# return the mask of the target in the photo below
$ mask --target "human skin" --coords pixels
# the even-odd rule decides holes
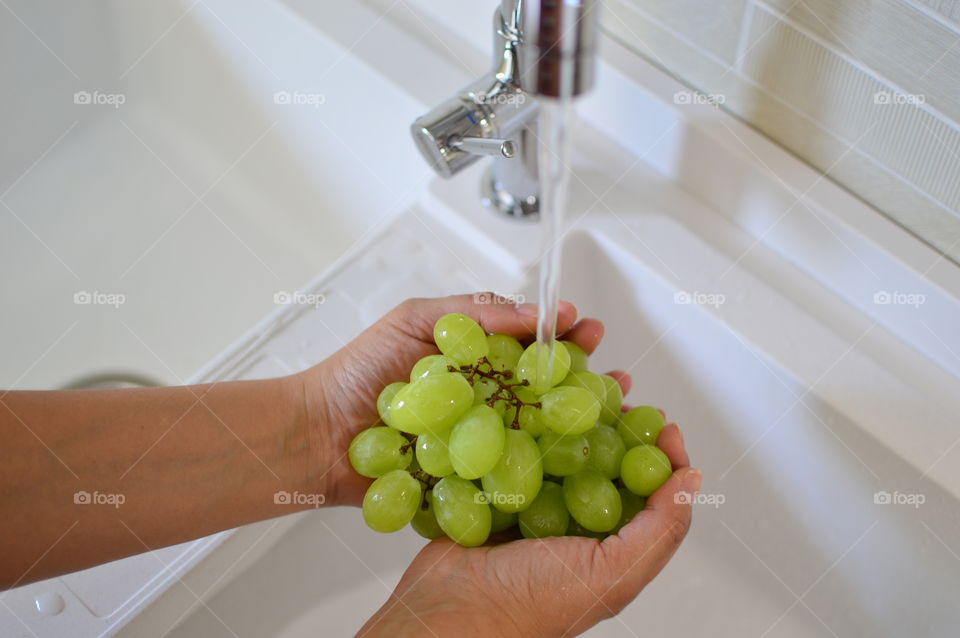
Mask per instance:
[[[385,384],[406,379],[415,361],[435,352],[432,325],[441,315],[457,311],[475,318],[486,330],[530,340],[536,328],[536,307],[476,302],[476,295],[405,301],[325,361],[302,372],[282,378],[162,388],[85,391],[11,391],[0,394],[0,440],[4,441],[0,477],[0,587],[9,588],[250,523],[314,507],[312,502],[276,503],[278,491],[318,496],[323,506],[358,505],[371,480],[354,473],[345,454],[355,433],[378,422],[375,399]],[[678,491],[694,493],[700,485],[700,472],[691,468],[676,424],[665,427],[657,443],[670,459],[675,473],[630,524],[602,542],[578,537],[518,540],[466,550],[446,539],[433,540],[416,556],[391,597],[359,633],[366,636],[521,635],[525,636],[575,634],[618,612],[662,569],[685,535],[690,523],[689,499],[674,499]],[[576,308],[564,302],[558,315],[558,332],[591,353],[602,339],[603,325],[595,319],[576,320]],[[75,503],[79,492],[122,496],[123,503]],[[631,383],[628,374],[613,372],[626,393]]]

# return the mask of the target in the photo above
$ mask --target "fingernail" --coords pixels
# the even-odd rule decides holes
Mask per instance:
[[[528,303],[522,303],[524,304],[519,304],[516,308],[517,313],[521,315],[528,316],[536,316],[538,312],[538,308],[536,304]]]
[[[682,491],[686,492],[690,494],[695,494],[700,488],[702,480],[702,472],[696,468],[688,468],[682,479]]]

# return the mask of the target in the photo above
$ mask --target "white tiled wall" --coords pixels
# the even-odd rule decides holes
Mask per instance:
[[[960,0],[725,0],[607,0],[602,24],[608,33],[751,124],[956,261],[960,261]]]
[[[920,0],[921,4],[926,6],[945,17],[949,18],[956,22],[960,22],[960,4],[955,0]]]

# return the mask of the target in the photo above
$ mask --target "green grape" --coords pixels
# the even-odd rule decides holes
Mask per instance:
[[[620,488],[618,491],[620,495],[622,507],[622,512],[620,520],[612,533],[617,533],[626,525],[632,521],[636,514],[645,508],[647,498],[635,494],[626,488]]]
[[[524,406],[521,408],[518,422],[521,430],[525,431],[533,437],[538,438],[546,431],[546,427],[543,423],[542,415],[538,408],[531,406]]]
[[[638,406],[621,415],[617,429],[627,447],[631,448],[642,444],[654,445],[665,424],[663,417],[657,409],[649,406]]]
[[[379,426],[362,430],[352,441],[348,450],[348,457],[352,467],[361,475],[370,478],[377,478],[390,471],[405,468],[409,465],[412,458],[411,447],[408,440],[398,430],[388,427]]]
[[[606,387],[606,396],[601,409],[600,418],[600,422],[608,425],[616,425],[621,413],[621,409],[623,397],[622,389],[618,381],[608,375],[600,375]]]
[[[388,426],[392,425],[389,419],[390,406],[394,397],[408,383],[400,382],[395,382],[386,386],[381,392],[377,400],[377,408],[381,421]]]
[[[447,314],[434,323],[434,339],[441,353],[422,357],[410,370],[410,382],[391,383],[377,396],[377,410],[383,425],[361,431],[348,446],[349,462],[360,475],[375,479],[362,500],[365,523],[378,532],[394,532],[409,523],[418,534],[431,540],[446,535],[463,546],[483,545],[491,533],[514,529],[527,538],[569,535],[602,539],[624,527],[646,506],[646,499],[672,474],[668,457],[654,445],[665,423],[657,410],[644,405],[621,415],[622,389],[615,378],[590,372],[588,356],[577,343],[557,341],[551,362],[546,347],[538,342],[524,348],[516,338],[503,334],[487,335],[477,322],[464,314]],[[440,479],[427,493],[417,471]],[[475,367],[483,358],[490,366]],[[512,397],[523,403],[518,411]]]
[[[591,392],[582,388],[567,386],[560,386],[542,395],[541,400],[541,416],[546,427],[564,435],[571,435],[584,433],[596,425],[600,410],[600,404]]]
[[[503,531],[512,527],[517,524],[518,518],[518,514],[514,512],[502,512],[494,507],[490,507],[492,519],[491,528],[491,533],[495,533]]]
[[[433,504],[433,500],[432,491],[428,491],[424,494],[422,503],[418,508],[411,522],[411,527],[421,536],[428,539],[435,539],[446,535],[437,521]]]
[[[473,386],[474,396],[474,405],[487,405],[487,403],[500,387],[498,383],[490,379],[482,378],[476,378]],[[501,418],[507,408],[506,404],[501,400],[496,400],[491,406]]]
[[[456,362],[451,358],[441,354],[433,354],[422,358],[413,366],[410,376],[410,381],[412,382],[424,376],[441,372],[450,372],[449,366],[458,367]]]
[[[543,394],[561,382],[569,372],[570,362],[570,355],[567,348],[558,346],[554,348],[553,367],[551,377],[541,379],[538,371],[541,367],[545,368],[548,362],[548,351],[546,347],[536,342],[526,348],[518,361],[516,369],[517,375],[520,380],[529,382],[534,393],[538,395]]]
[[[656,446],[643,444],[629,449],[623,458],[621,466],[621,479],[626,487],[635,494],[646,497],[652,494],[672,476],[671,464],[667,456]]]
[[[586,437],[582,435],[574,435],[566,436],[558,434],[551,430],[547,430],[537,442],[542,456],[543,471],[548,474],[559,477],[575,474],[583,468],[592,452]]]
[[[622,506],[620,496],[612,481],[591,470],[585,470],[579,473],[565,478],[563,484],[563,493],[566,506],[572,517],[589,530],[596,532],[604,532],[612,530],[621,518]]]
[[[561,342],[568,351],[570,358],[570,364],[569,368],[571,372],[579,372],[588,370],[588,356],[582,348],[576,343],[569,341],[563,341]]]
[[[621,437],[613,427],[607,425],[599,424],[585,434],[590,449],[590,454],[586,463],[586,469],[592,469],[610,480],[619,477],[622,459],[626,451],[626,447]]]
[[[503,454],[493,469],[482,477],[482,486],[492,506],[504,512],[519,512],[529,506],[539,491],[542,483],[542,467],[539,450],[535,441],[530,435],[521,430],[506,429]]]
[[[564,535],[568,527],[570,516],[565,506],[562,487],[551,481],[543,484],[539,493],[529,507],[518,514],[518,521],[522,535],[526,538],[539,538]]]
[[[481,327],[471,317],[458,313],[451,313],[439,318],[434,326],[434,339],[437,346],[443,354],[451,358],[459,365],[471,365],[481,358],[487,356],[489,349],[486,335]]]
[[[452,539],[461,545],[470,547],[480,545],[485,542],[491,532],[491,510],[484,500],[482,492],[468,480],[455,476],[449,476],[440,480],[432,490],[437,521],[444,532]]]
[[[416,458],[422,470],[433,476],[443,477],[453,473],[454,469],[450,459],[449,446],[450,430],[446,430],[436,434],[429,432],[419,435],[416,440]]]
[[[524,350],[523,346],[512,336],[500,334],[495,334],[487,336],[488,348],[487,358],[494,370],[502,371],[514,370]]]
[[[605,532],[594,532],[582,526],[571,516],[566,533],[567,536],[576,536],[592,538],[599,540],[606,538],[610,533]]]
[[[505,433],[501,418],[492,407],[479,405],[470,409],[454,426],[449,437],[449,455],[454,470],[460,477],[470,480],[480,478],[495,467],[503,452]]]
[[[570,372],[561,383],[560,386],[579,387],[590,391],[601,405],[601,412],[605,404],[607,393],[606,385],[600,375],[587,371],[581,371],[579,372]]]
[[[542,435],[546,428],[543,422],[540,410],[532,405],[525,405],[520,408],[518,423],[521,430],[525,431],[533,437],[537,438]],[[512,388],[517,397],[525,403],[536,403],[540,400],[528,387],[516,385]],[[507,406],[503,415],[503,422],[505,426],[510,427],[512,426],[516,409],[514,405]]]
[[[404,470],[399,469],[391,471],[376,479],[368,489],[363,499],[362,510],[364,519],[368,526],[376,531],[387,533],[399,530],[412,520],[421,502],[422,490],[421,483]]]
[[[473,404],[474,396],[473,389],[460,373],[434,373],[418,379],[398,391],[390,404],[389,417],[393,426],[402,431],[414,434],[421,434],[425,432],[440,432],[451,427]]]

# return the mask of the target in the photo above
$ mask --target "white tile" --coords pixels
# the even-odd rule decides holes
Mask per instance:
[[[903,0],[848,0],[841,2],[826,0],[769,0],[768,4],[777,11],[783,11],[789,21],[819,39],[856,64],[890,81],[904,91],[924,95],[928,103],[956,122],[960,124],[960,81],[960,35],[954,27],[948,26]]]
[[[896,102],[904,96],[894,88],[886,85],[767,12],[759,10],[755,16],[750,40],[752,48],[744,63],[744,73],[770,91],[786,104],[819,123],[824,130],[850,143],[856,143],[858,148],[949,208],[960,210],[960,131],[915,104]],[[832,160],[822,157],[810,160],[818,165]]]
[[[606,5],[605,23],[609,26],[611,21],[622,15],[624,9],[633,9],[660,27],[671,31],[694,45],[729,63],[735,62],[743,17],[747,4],[745,0],[675,0],[668,2],[657,0],[613,0]]]

